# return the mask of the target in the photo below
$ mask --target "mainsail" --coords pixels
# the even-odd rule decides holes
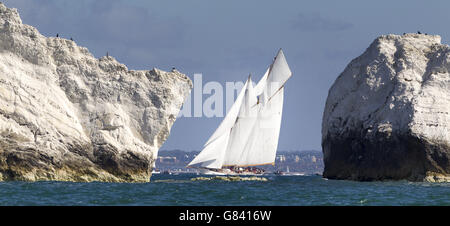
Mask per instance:
[[[250,76],[230,109],[222,122],[205,144],[203,149],[188,166],[198,165],[205,168],[219,169],[225,166],[249,166],[270,164],[274,164],[278,142],[282,115],[284,88],[284,84],[292,75],[281,48],[273,62],[259,82],[253,87],[252,81]]]

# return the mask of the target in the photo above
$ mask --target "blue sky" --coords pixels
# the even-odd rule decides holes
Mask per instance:
[[[249,0],[245,1],[171,0],[154,1],[134,0],[125,1],[119,0],[3,0],[6,6],[18,9],[24,23],[37,27],[40,32],[47,36],[55,36],[58,32],[61,37],[74,39],[79,45],[87,47],[97,58],[108,53],[132,69],[150,69],[154,67],[169,71],[173,66],[193,79],[193,73],[202,73],[204,82],[217,81],[223,84],[228,81],[244,81],[250,72],[256,81],[261,77],[279,48],[283,49],[294,76],[286,83],[284,111],[278,150],[301,150],[312,149],[321,150],[321,128],[322,116],[328,90],[336,78],[350,61],[361,54],[377,36],[384,34],[399,34],[418,31],[441,35],[442,43],[449,44],[450,1],[281,1]],[[162,149],[200,150],[205,142],[220,123],[223,118],[179,118],[172,128],[172,132]]]

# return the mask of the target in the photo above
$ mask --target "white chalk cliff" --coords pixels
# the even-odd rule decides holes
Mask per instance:
[[[405,179],[415,181],[450,181],[450,47],[441,43],[440,35],[406,34],[404,35],[384,35],[377,38],[362,55],[351,61],[330,88],[323,117],[322,132],[322,144],[325,164],[324,177],[336,179],[373,180]]]
[[[0,3],[0,180],[24,180],[28,181],[45,180],[76,181],[141,182],[149,181],[158,150],[167,137],[179,111],[192,86],[191,79],[177,71],[167,72],[156,69],[145,71],[130,70],[110,56],[97,59],[86,48],[78,46],[74,41],[55,37],[44,37],[34,27],[23,24],[16,9],[11,9]]]

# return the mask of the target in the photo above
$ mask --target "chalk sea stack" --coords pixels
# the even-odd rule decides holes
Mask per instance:
[[[97,59],[85,48],[79,46],[73,41],[58,37],[44,37],[34,27],[23,24],[16,9],[11,9],[0,3],[0,181],[11,180],[35,181],[42,180],[73,181],[136,182],[145,182],[149,181],[158,150],[167,137],[179,111],[192,86],[191,79],[177,71],[167,72],[157,69],[146,71],[130,70],[110,56]]]
[[[377,38],[362,55],[353,60],[338,77],[329,91],[322,122],[322,144],[325,168],[322,176],[332,179],[346,179],[363,181],[382,180],[394,180],[427,181],[435,182],[450,181],[450,46],[441,44],[440,35],[406,34],[404,35],[384,35]]]

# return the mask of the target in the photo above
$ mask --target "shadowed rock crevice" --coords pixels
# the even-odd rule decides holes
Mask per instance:
[[[324,177],[332,179],[347,179],[363,181],[386,180],[395,180],[406,179],[415,181],[424,179],[426,175],[427,169],[431,169],[432,164],[426,159],[426,150],[422,140],[415,137],[409,137],[394,135],[387,136],[382,134],[378,135],[373,139],[361,139],[355,132],[351,132],[342,139],[324,140],[324,150],[328,150],[324,155],[324,164],[325,162]]]

